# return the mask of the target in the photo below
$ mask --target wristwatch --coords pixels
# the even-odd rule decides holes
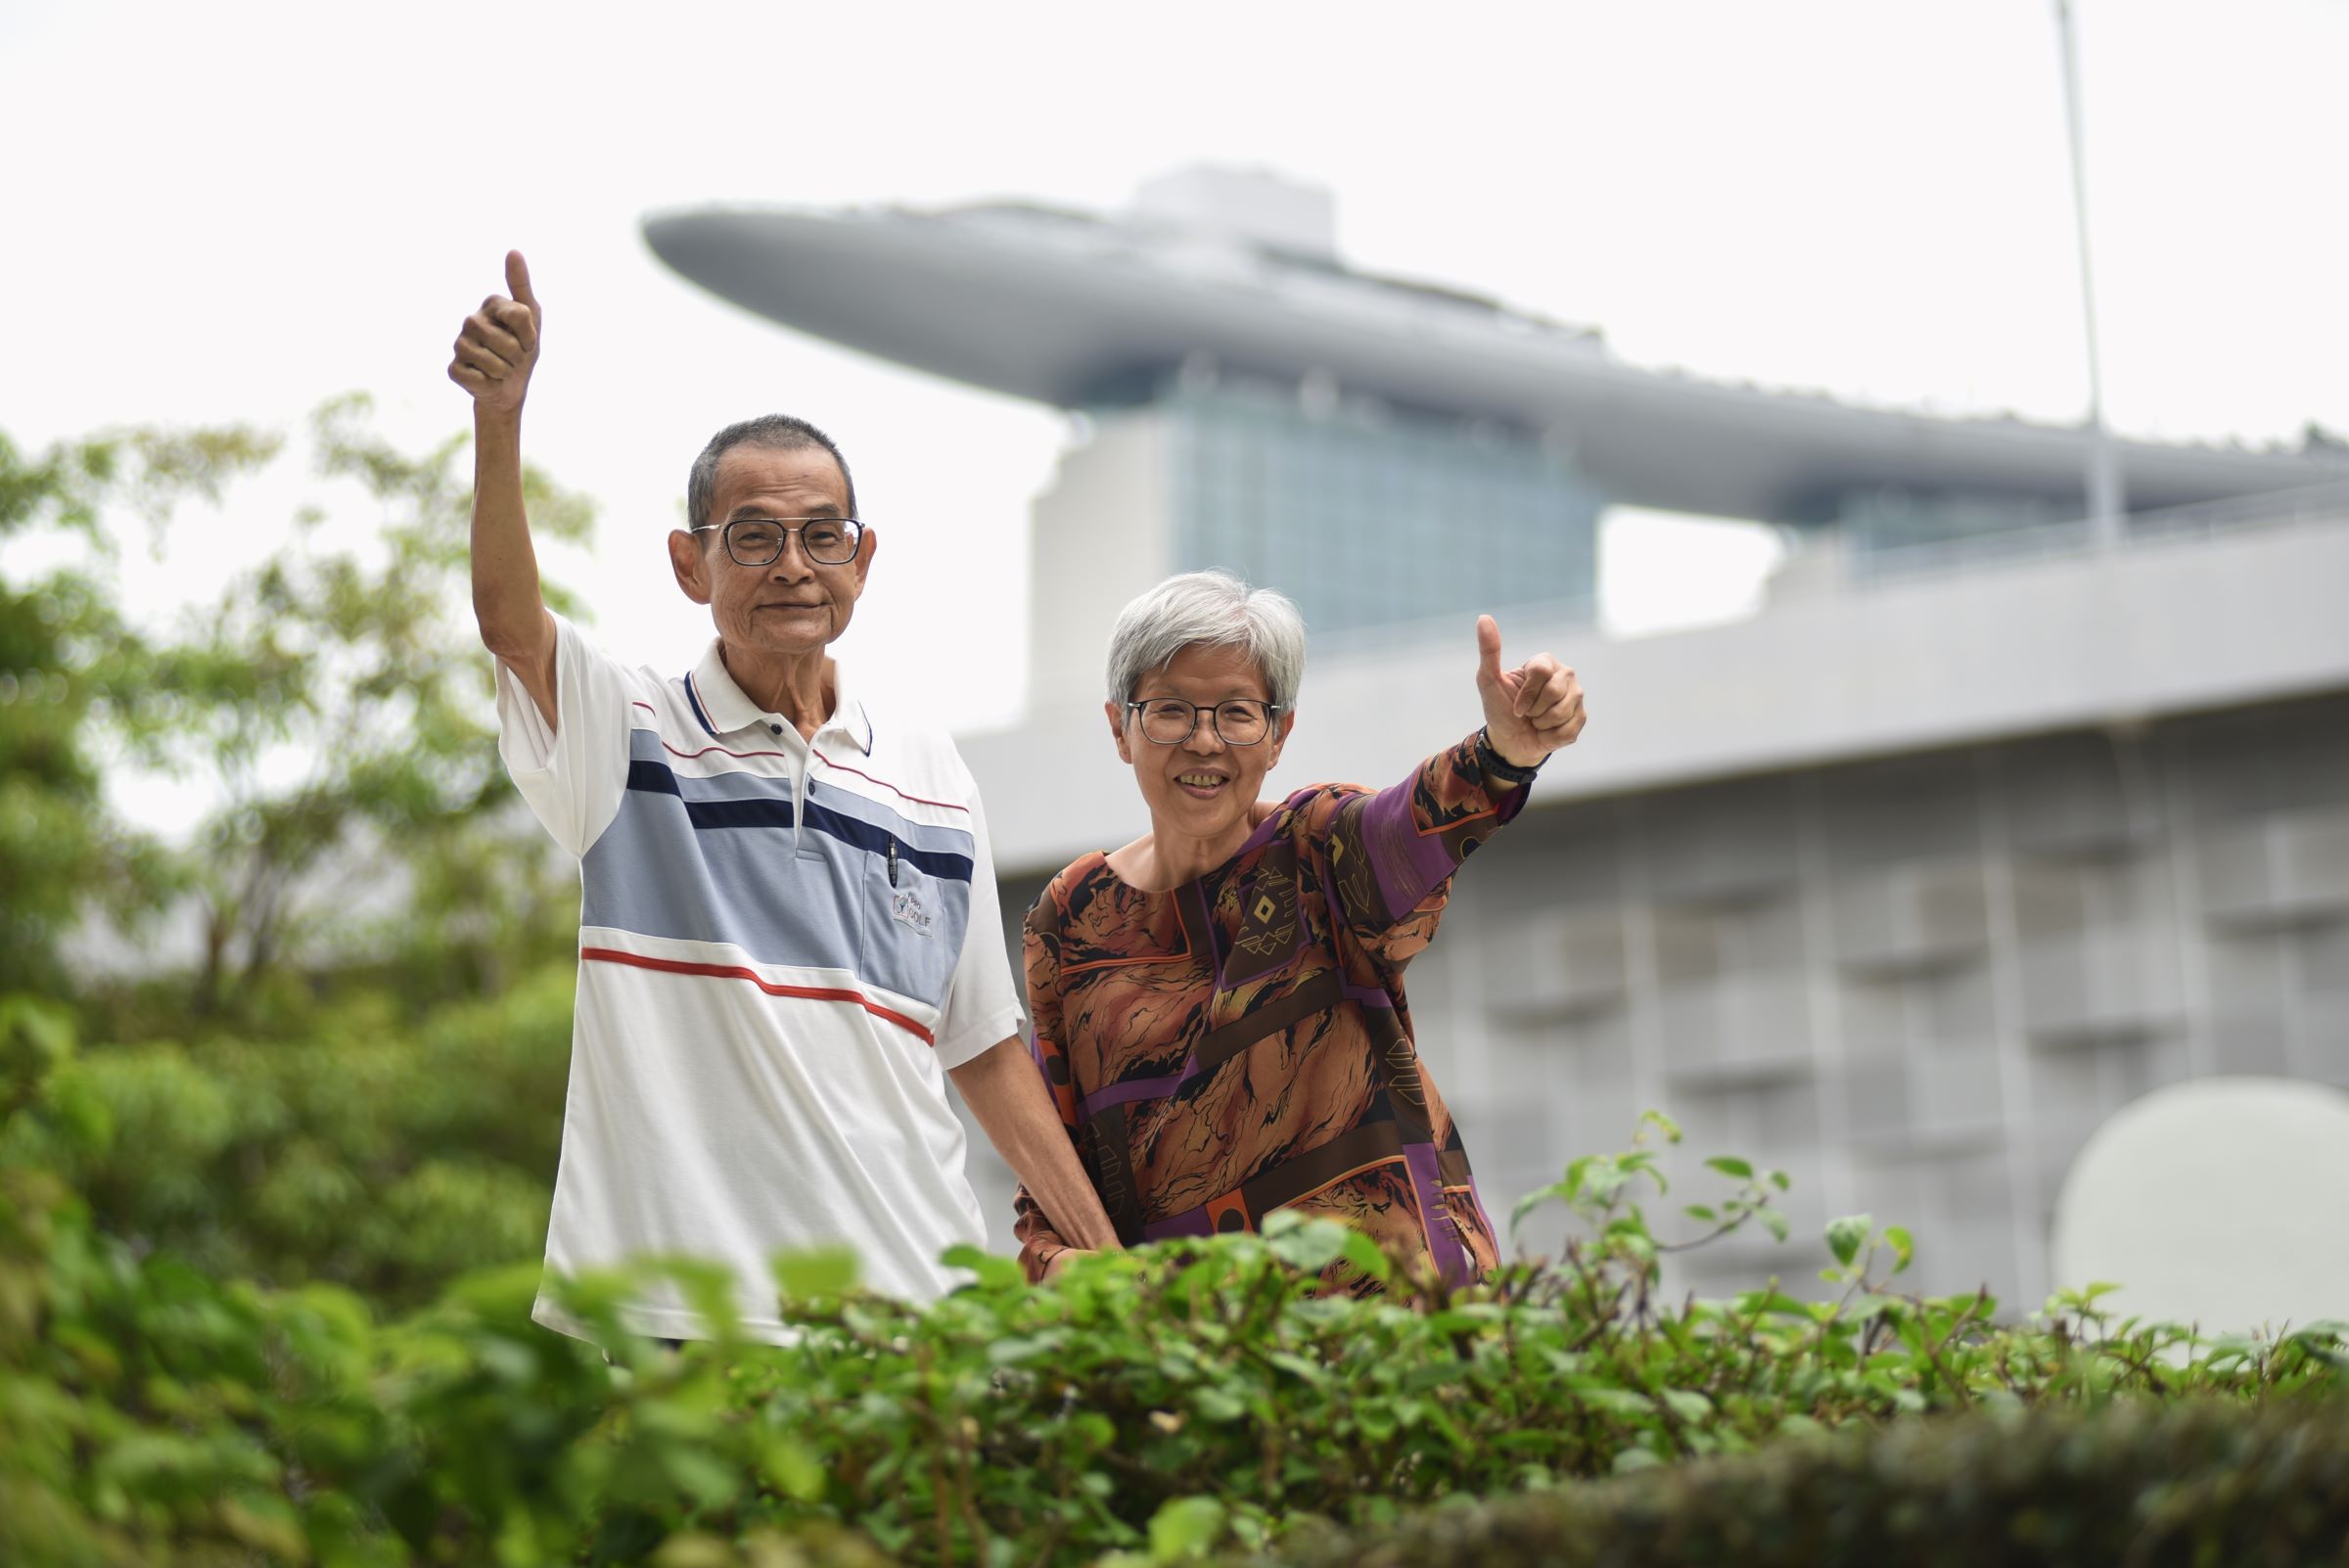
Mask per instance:
[[[1492,743],[1488,728],[1481,725],[1476,743],[1476,758],[1481,771],[1487,776],[1510,785],[1524,785],[1533,781],[1541,769],[1543,761],[1526,767],[1515,764],[1502,758]]]

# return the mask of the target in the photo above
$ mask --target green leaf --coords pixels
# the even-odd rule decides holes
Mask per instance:
[[[1321,1216],[1307,1218],[1300,1223],[1267,1234],[1267,1246],[1276,1258],[1301,1273],[1317,1274],[1346,1254],[1349,1237],[1358,1233],[1340,1220]]]
[[[1343,1258],[1364,1275],[1384,1282],[1392,1278],[1393,1261],[1373,1237],[1366,1232],[1349,1227],[1343,1250]]]
[[[1585,1155],[1570,1161],[1560,1185],[1562,1198],[1571,1205],[1580,1197],[1584,1182],[1591,1167],[1601,1157],[1592,1155]]]
[[[1883,1238],[1893,1251],[1895,1259],[1893,1273],[1897,1274],[1909,1268],[1913,1256],[1913,1244],[1910,1231],[1902,1226],[1892,1225],[1884,1227]]]
[[[766,1442],[760,1450],[760,1473],[778,1493],[801,1501],[811,1501],[823,1496],[827,1475],[820,1462],[808,1448],[787,1438],[775,1437]]]
[[[1707,1420],[1713,1413],[1713,1403],[1699,1392],[1680,1389],[1663,1390],[1659,1398],[1682,1420],[1693,1423]]]
[[[1530,1192],[1520,1197],[1512,1207],[1509,1228],[1513,1236],[1528,1214],[1553,1198],[1570,1202],[1572,1193],[1568,1183],[1563,1181]]]
[[[1174,1499],[1161,1505],[1147,1525],[1151,1560],[1162,1563],[1203,1557],[1219,1543],[1225,1531],[1227,1513],[1224,1504],[1213,1497],[1192,1496]]]
[[[787,1300],[804,1302],[840,1296],[855,1286],[858,1266],[854,1252],[844,1247],[795,1251],[778,1255],[773,1262],[774,1275],[782,1295]],[[944,1261],[954,1267],[951,1253]]]
[[[1213,1422],[1230,1422],[1239,1420],[1248,1413],[1245,1403],[1220,1387],[1209,1386],[1197,1389],[1191,1402],[1200,1415]]]
[[[1872,1215],[1846,1216],[1830,1222],[1825,1228],[1825,1239],[1831,1252],[1839,1263],[1848,1266],[1852,1264],[1873,1228]]]
[[[1715,1156],[1705,1161],[1707,1167],[1719,1173],[1742,1180],[1753,1177],[1753,1168],[1747,1160],[1729,1156]]]
[[[1025,1285],[1026,1275],[1022,1267],[1014,1260],[963,1243],[951,1247],[942,1253],[941,1262],[948,1268],[966,1269],[975,1274],[978,1287],[990,1292],[1019,1289]],[[852,1253],[850,1258],[852,1270],[854,1262]]]
[[[1653,1406],[1646,1395],[1633,1390],[1615,1387],[1578,1387],[1575,1391],[1575,1398],[1593,1408],[1613,1414],[1640,1416],[1651,1416],[1655,1413]]]

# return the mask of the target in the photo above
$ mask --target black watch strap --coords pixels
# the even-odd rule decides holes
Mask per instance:
[[[1529,767],[1512,763],[1501,757],[1492,743],[1488,728],[1481,726],[1476,741],[1476,757],[1480,770],[1488,777],[1513,786],[1531,783],[1541,770],[1541,761]]]

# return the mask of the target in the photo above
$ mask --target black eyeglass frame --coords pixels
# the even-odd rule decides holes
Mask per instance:
[[[800,536],[802,554],[812,564],[831,566],[845,565],[854,561],[860,549],[866,527],[855,517],[770,518],[753,517],[732,519],[722,524],[709,524],[692,527],[689,532],[721,531],[721,542],[730,560],[747,568],[764,568],[779,560],[795,534]],[[806,542],[806,529],[820,523],[847,528],[851,538],[848,553],[836,559],[818,556]],[[746,526],[773,527],[779,530],[774,552],[759,560],[746,559],[735,547],[733,530]]]
[[[1138,713],[1142,709],[1153,704],[1176,704],[1191,711],[1190,722],[1181,736],[1171,740],[1162,740],[1149,733],[1146,719],[1139,724],[1143,738],[1156,745],[1173,747],[1185,744],[1195,735],[1201,716],[1205,715],[1220,743],[1231,747],[1250,747],[1264,743],[1272,735],[1278,716],[1286,710],[1280,705],[1257,699],[1232,699],[1205,707],[1175,698],[1130,699],[1125,706],[1128,712]],[[1222,707],[1235,705],[1264,708],[1265,732],[1252,740],[1240,741],[1223,736],[1218,715]]]

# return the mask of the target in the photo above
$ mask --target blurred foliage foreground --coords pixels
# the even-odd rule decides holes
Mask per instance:
[[[1357,1233],[1282,1216],[1264,1233],[1082,1261],[1052,1288],[1029,1289],[1005,1260],[966,1255],[974,1284],[924,1312],[857,1295],[839,1260],[781,1260],[776,1286],[800,1343],[654,1349],[617,1323],[618,1278],[562,1287],[610,1354],[530,1324],[568,1046],[572,897],[496,779],[484,666],[461,618],[465,507],[454,444],[407,458],[367,435],[361,406],[324,409],[313,436],[322,473],[383,517],[381,532],[350,542],[305,512],[290,545],[165,633],[125,623],[111,575],[110,517],[213,502],[276,444],[247,432],[116,436],[25,457],[0,438],[0,1564],[654,1563],[668,1567],[1176,1560],[1221,1552],[1317,1563],[2340,1563],[2349,1527],[2349,1429],[2341,1324],[2218,1342],[2105,1314],[2094,1287],[2004,1323],[1989,1298],[1918,1299],[1895,1288],[1912,1239],[1859,1216],[1828,1227],[1827,1299],[1801,1301],[1769,1283],[1721,1302],[1666,1298],[1662,1256],[1778,1220],[1779,1177],[1727,1157],[1707,1162],[1721,1191],[1657,1222],[1671,1124],[1652,1117],[1630,1151],[1581,1160],[1514,1219],[1570,1216],[1562,1248],[1466,1291],[1402,1275]],[[101,768],[128,762],[197,774],[215,807],[185,843],[153,841],[109,811]],[[580,533],[585,508],[533,479],[540,524]],[[81,549],[28,576],[10,547],[41,535]],[[723,1324],[724,1284],[682,1262],[668,1268]],[[1321,1294],[1331,1270],[1382,1276],[1382,1297]]]

